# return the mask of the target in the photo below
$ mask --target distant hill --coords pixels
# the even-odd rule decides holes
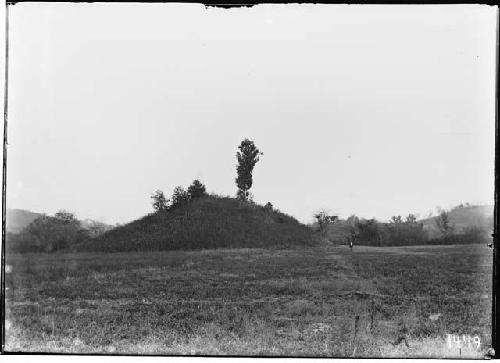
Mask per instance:
[[[316,242],[316,235],[310,228],[300,223],[295,219],[276,210],[226,197],[207,196],[189,202],[170,211],[165,211],[152,214],[122,226],[112,229],[101,236],[75,246],[78,251],[100,251],[107,252],[130,251],[179,250],[222,248],[257,248],[311,245]]]
[[[455,225],[455,233],[461,233],[468,227],[482,227],[488,230],[493,230],[493,217],[494,205],[470,205],[468,206],[459,206],[455,207],[449,211],[449,217],[451,224]],[[438,236],[440,234],[436,224],[437,216],[427,218],[420,221],[431,238]]]
[[[6,232],[14,233],[18,233],[20,232],[33,221],[37,218],[43,214],[39,213],[33,212],[27,210],[19,209],[7,209],[6,214]]]

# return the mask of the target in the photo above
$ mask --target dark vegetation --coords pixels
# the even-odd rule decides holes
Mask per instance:
[[[358,221],[355,225],[355,229],[357,233],[356,243],[363,245],[386,246],[409,245],[414,245],[425,244],[426,236],[422,224],[415,222],[404,222],[399,219],[389,223],[380,223],[374,219]]]
[[[300,223],[295,219],[272,208],[232,198],[211,195],[197,198],[177,204],[169,209],[149,215],[123,226],[117,227],[94,239],[81,243],[74,248],[79,251],[98,251],[107,252],[130,251],[179,250],[246,247],[251,248],[282,247],[314,244],[315,237],[311,229]]]

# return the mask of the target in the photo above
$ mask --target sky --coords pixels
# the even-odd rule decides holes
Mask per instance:
[[[93,218],[109,223],[125,223],[152,211],[150,194],[160,188],[169,197],[177,184],[186,187],[198,177],[212,193],[235,196],[236,150],[242,140],[249,137],[263,153],[254,170],[252,192],[257,203],[270,203],[303,222],[311,222],[313,213],[323,208],[344,218],[353,213],[362,217],[384,220],[393,215],[415,213],[424,217],[438,206],[448,208],[461,202],[493,203],[494,175],[496,7],[481,5],[264,5],[238,9],[217,9],[195,4],[40,4],[21,3],[9,7],[9,73],[7,206],[51,214],[62,208],[73,212],[80,218]]]

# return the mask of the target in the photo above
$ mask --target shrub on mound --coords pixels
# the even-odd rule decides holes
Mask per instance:
[[[292,217],[275,210],[251,203],[225,197],[206,196],[189,202],[170,211],[160,211],[109,231],[99,237],[78,245],[75,249],[81,251],[96,251],[109,252],[132,251],[179,250],[225,248],[253,248],[286,247],[316,244],[316,238],[312,230]]]

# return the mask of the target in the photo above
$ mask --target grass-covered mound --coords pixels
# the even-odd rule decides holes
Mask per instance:
[[[294,218],[273,209],[231,198],[208,196],[191,201],[172,210],[155,213],[114,229],[105,233],[101,236],[75,246],[75,250],[84,251],[117,252],[124,251],[187,250],[191,249],[287,247],[314,244],[316,238],[312,229],[300,223]]]

